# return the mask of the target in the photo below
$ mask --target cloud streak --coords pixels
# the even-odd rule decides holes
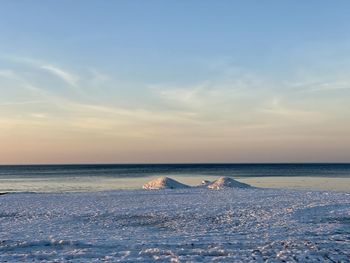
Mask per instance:
[[[0,70],[0,77],[3,77],[13,79],[17,77],[16,73],[14,71],[10,70]]]
[[[9,106],[18,105],[35,104],[44,104],[48,102],[41,100],[30,100],[28,101],[17,101],[7,102],[1,103],[0,101],[0,106]]]
[[[42,65],[40,68],[45,70],[54,75],[58,77],[69,85],[75,87],[77,87],[78,78],[74,75],[56,66],[50,65]]]
[[[67,84],[71,86],[77,87],[79,78],[74,74],[56,65],[42,61],[42,60],[25,57],[11,56],[12,57],[7,57],[7,59],[13,62],[27,65],[31,66],[35,68],[44,70],[49,73],[59,78]],[[6,71],[2,73],[4,74],[8,74]],[[0,74],[1,76],[1,72],[0,70]]]

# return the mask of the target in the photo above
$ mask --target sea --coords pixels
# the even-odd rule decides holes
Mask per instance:
[[[194,183],[198,182],[202,179],[214,179],[220,176],[228,176],[239,179],[250,178],[279,177],[292,178],[303,177],[332,178],[343,178],[350,179],[350,163],[338,163],[334,164],[326,163],[306,163],[246,164],[224,164],[219,164],[81,164],[59,165],[0,165],[0,193],[7,192],[57,192],[94,191],[120,189],[134,189],[141,188],[142,184],[154,177],[165,176],[181,178]]]

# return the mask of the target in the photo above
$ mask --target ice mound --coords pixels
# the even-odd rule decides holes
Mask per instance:
[[[189,186],[181,183],[173,179],[166,177],[159,177],[161,178],[157,178],[143,185],[142,189],[174,189],[189,188]]]
[[[214,189],[231,188],[250,188],[251,186],[247,184],[239,182],[229,177],[220,177],[220,178],[211,183],[207,186],[210,189]]]

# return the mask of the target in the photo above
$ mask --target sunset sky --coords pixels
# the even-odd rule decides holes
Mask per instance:
[[[198,0],[162,1],[78,1],[36,1],[2,0],[0,4],[0,164],[55,163],[106,163],[251,162],[350,162],[350,1],[277,1],[206,1]]]

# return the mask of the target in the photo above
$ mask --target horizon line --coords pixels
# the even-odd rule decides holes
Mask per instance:
[[[167,162],[151,163],[145,163],[139,162],[141,163],[44,163],[20,164],[0,164],[0,168],[2,166],[64,166],[62,165],[71,166],[92,166],[97,165],[95,166],[102,165],[139,165],[278,165],[283,164],[287,165],[300,164],[311,164],[309,165],[316,164],[350,164],[350,162],[187,162],[182,163],[178,162],[171,163],[173,162],[165,163]]]

